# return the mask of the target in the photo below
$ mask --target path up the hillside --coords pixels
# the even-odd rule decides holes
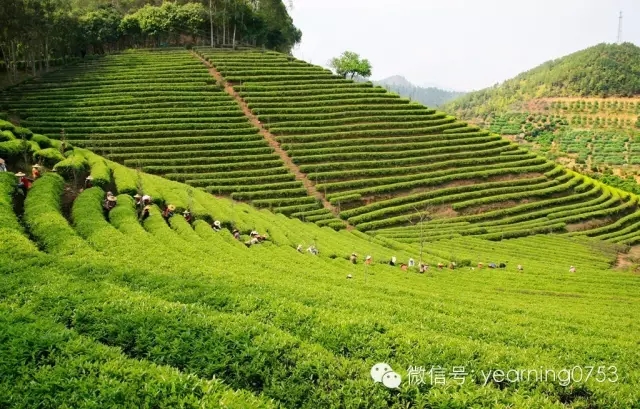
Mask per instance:
[[[312,181],[308,178],[292,160],[284,149],[280,145],[273,134],[267,129],[266,129],[257,116],[253,113],[239,93],[225,79],[215,67],[196,53],[192,52],[194,56],[201,60],[207,67],[211,76],[215,78],[218,83],[223,84],[225,92],[234,98],[251,124],[258,128],[260,133],[279,156],[288,168],[295,176],[296,179],[302,182],[309,195],[315,197],[320,200],[324,208],[332,212],[339,219],[339,213],[336,207],[331,204],[316,188]],[[346,221],[348,229],[352,229],[354,226],[350,226]]]

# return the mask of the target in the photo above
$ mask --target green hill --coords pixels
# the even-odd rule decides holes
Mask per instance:
[[[533,99],[548,97],[630,97],[640,94],[640,48],[630,43],[618,44],[600,44],[555,60],[550,61],[493,87],[483,90],[469,93],[445,105],[444,109],[455,113],[465,119],[483,117],[491,113],[499,113],[521,109],[520,104]]]
[[[467,236],[437,241],[424,248],[354,231],[336,231],[213,196],[193,187],[130,169],[85,150],[0,122],[5,140],[0,148],[11,170],[22,169],[38,157],[58,172],[45,171],[24,197],[16,193],[14,175],[0,172],[0,334],[2,407],[14,408],[48,405],[57,407],[312,408],[355,407],[378,408],[434,407],[509,406],[545,408],[578,407],[616,407],[621,402],[638,402],[639,359],[635,349],[639,329],[637,274],[608,270],[617,258],[617,246],[581,237],[540,236],[493,242]],[[399,389],[390,389],[372,380],[370,370],[376,363],[385,362],[403,379]],[[148,218],[140,222],[131,195],[135,190],[153,195],[154,202]],[[404,263],[420,256],[433,267],[424,275],[413,268],[406,272],[387,264],[392,255]],[[232,237],[231,229],[240,229],[243,241],[254,228],[270,236],[266,243],[247,247]],[[119,193],[116,207],[105,215],[102,208],[105,188]],[[487,375],[492,371],[528,370],[529,379]],[[469,269],[465,264],[507,262],[503,270]],[[165,222],[159,208],[169,203],[177,205],[177,213]],[[318,256],[295,251],[297,244],[317,246]],[[432,366],[444,371],[444,384],[430,380]],[[456,261],[458,269],[438,271],[434,265]],[[93,175],[96,187],[80,189],[85,175]],[[196,218],[191,225],[179,213],[188,208]],[[208,223],[220,219],[224,228],[216,233]],[[347,259],[354,250],[361,256],[356,266]],[[361,264],[365,253],[374,256],[372,265]],[[623,232],[607,226],[612,238]],[[621,219],[615,224],[632,227],[631,221]],[[575,275],[568,272],[570,263],[578,267]]]
[[[253,51],[218,51],[202,48],[199,55],[185,50],[133,51],[104,57],[71,70],[60,71],[2,94],[0,101],[9,114],[38,133],[59,139],[63,130],[66,140],[125,165],[204,189],[208,192],[337,229],[350,226],[409,243],[420,241],[420,228],[427,229],[427,241],[470,235],[495,240],[552,232],[597,236],[624,230],[616,240],[631,244],[640,240],[631,226],[638,207],[637,198],[565,169],[523,149],[505,139],[370,84],[344,80],[323,69],[280,53]],[[119,192],[135,192],[136,184],[116,187]]]

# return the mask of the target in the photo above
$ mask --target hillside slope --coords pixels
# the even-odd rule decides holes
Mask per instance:
[[[575,407],[615,407],[621,402],[638,402],[639,359],[635,349],[640,328],[637,275],[607,269],[616,259],[616,247],[581,237],[531,237],[495,243],[468,237],[436,242],[424,249],[424,260],[430,263],[509,262],[509,267],[499,270],[461,268],[417,274],[415,268],[405,272],[387,263],[394,254],[400,263],[419,256],[419,248],[356,232],[336,231],[222,199],[183,184],[130,169],[80,148],[75,148],[0,122],[4,136],[15,138],[0,145],[11,170],[24,170],[50,146],[67,157],[57,162],[47,150],[58,174],[45,170],[24,197],[16,192],[14,175],[0,172],[0,298],[1,406],[9,408],[47,406],[57,407],[284,408],[322,409],[340,407],[393,408],[449,406],[466,407],[471,402],[479,406],[563,408],[570,402]],[[496,368],[544,368],[545,380],[522,382],[482,377]],[[565,370],[586,359],[598,369],[600,378],[580,379],[578,386],[547,372]],[[384,361],[401,376],[401,387],[393,390],[371,380],[371,367]],[[80,188],[86,174],[118,195],[117,205],[106,215],[101,206],[106,192],[100,187]],[[439,366],[448,374],[444,385],[430,382],[428,372],[422,382],[415,382],[415,366]],[[245,235],[253,229],[269,233],[269,241],[248,248],[230,234],[235,227]],[[139,220],[131,193],[150,193],[154,200],[148,219]],[[353,252],[373,255],[373,264],[351,263],[347,258]],[[159,207],[175,203],[178,213],[165,221]],[[317,245],[318,256],[295,251],[296,244]],[[9,146],[23,144],[15,135],[23,136],[30,150],[9,152]],[[189,208],[196,219],[190,225],[178,212]],[[221,219],[224,228],[216,233],[208,223]],[[576,264],[579,274],[568,273],[569,264]],[[524,264],[524,273],[512,267],[517,264]]]
[[[340,78],[323,69],[279,53],[250,50],[223,51],[204,48],[193,53],[184,50],[134,51],[107,57],[88,66],[47,76],[41,83],[26,84],[2,95],[1,102],[11,115],[37,131],[58,139],[63,129],[66,140],[126,165],[186,183],[209,192],[338,229],[345,225],[336,215],[359,229],[411,242],[419,241],[418,227],[428,229],[427,240],[471,235],[494,240],[551,232],[576,233],[595,236],[628,228],[619,240],[629,244],[639,241],[634,228],[638,198],[572,172],[523,149],[501,137],[367,83],[358,83]]]
[[[555,60],[550,61],[491,88],[467,94],[447,104],[443,108],[465,119],[480,117],[493,113],[520,109],[519,104],[532,99],[547,97],[629,97],[640,94],[640,48],[630,43],[618,44],[600,44]]]

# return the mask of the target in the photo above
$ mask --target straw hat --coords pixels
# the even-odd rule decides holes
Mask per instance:
[[[358,255],[356,253],[352,253],[352,256],[356,257]]]
[[[106,194],[107,196],[111,196],[114,194],[110,191],[107,191]]]
[[[86,180],[93,180],[93,177],[90,175],[86,177]]]
[[[238,229],[234,229],[233,232],[234,233],[239,233],[239,230]]]
[[[217,227],[220,227],[221,225],[220,221],[216,220],[217,221],[214,221],[213,225]]]
[[[21,172],[19,172],[14,175],[17,177],[22,177],[26,176],[25,173]]]
[[[351,279],[352,277],[351,273],[350,275],[349,273],[347,276],[347,279]]]
[[[176,208],[175,206],[170,204],[169,206],[168,204],[168,208],[170,211],[174,211]]]
[[[37,164],[36,164],[31,167],[33,168],[41,168],[41,165]]]
[[[250,234],[250,236],[254,236],[258,235],[258,232],[256,231],[252,231]]]
[[[183,213],[183,214],[187,215],[185,214],[190,214],[190,211],[189,210],[185,210]]]
[[[135,194],[133,197],[137,199],[143,198],[142,197],[142,196],[138,194]]]
[[[369,260],[373,257],[369,255],[365,258],[368,260]]]
[[[117,197],[113,196],[114,195],[109,195],[108,197],[107,195],[107,200],[110,201],[117,201]]]
[[[143,210],[149,211],[151,208],[151,207],[152,206],[148,205],[146,206],[145,206]]]

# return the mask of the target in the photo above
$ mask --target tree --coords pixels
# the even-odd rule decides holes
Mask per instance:
[[[120,37],[120,32],[119,28],[122,20],[122,16],[114,7],[108,6],[104,6],[95,11],[91,11],[81,18],[81,25],[85,39],[93,48],[95,53],[105,53],[105,47],[109,50],[109,45],[115,45]]]
[[[356,74],[365,78],[371,76],[372,68],[370,62],[366,59],[360,59],[360,57],[357,53],[349,51],[345,51],[341,56],[331,59],[329,63],[330,67],[334,69],[338,75],[340,75],[346,78],[348,74],[352,80]]]

